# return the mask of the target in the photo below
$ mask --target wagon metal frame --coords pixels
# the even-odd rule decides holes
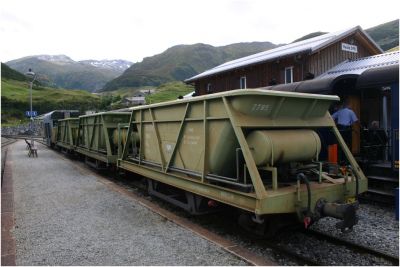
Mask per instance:
[[[117,164],[121,168],[169,185],[252,212],[258,215],[282,213],[293,213],[306,206],[307,200],[306,186],[299,183],[282,188],[278,186],[279,178],[275,174],[274,166],[256,167],[251,150],[246,140],[246,133],[258,129],[304,129],[329,128],[333,132],[351,165],[354,175],[349,179],[345,178],[333,179],[319,172],[319,182],[311,182],[311,200],[313,207],[321,197],[329,201],[345,201],[356,194],[356,178],[359,184],[359,193],[367,190],[367,180],[345,143],[327,110],[332,102],[340,100],[335,96],[316,95],[251,89],[252,90],[238,90],[165,103],[134,108],[130,119],[127,140],[134,138],[134,132],[138,133],[139,150],[137,158],[130,153],[133,142],[126,142]],[[219,131],[218,125],[230,125],[244,158],[245,163],[244,168],[248,171],[254,192],[245,192],[210,183],[210,154],[214,144],[213,133]],[[261,169],[273,172],[275,184],[267,189],[262,180],[260,174]],[[182,154],[192,141],[198,151],[197,158],[187,159]],[[187,168],[179,168],[174,165],[185,165],[185,162],[192,166]],[[191,136],[190,129],[197,134]]]
[[[57,146],[71,151],[75,148],[77,140],[78,137],[77,132],[79,128],[79,118],[68,118],[66,119],[62,119],[58,121],[57,130],[56,144]]]
[[[118,155],[116,143],[113,145],[112,136],[120,123],[128,123],[131,114],[128,112],[103,112],[94,114],[81,116],[79,118],[79,130],[76,151],[90,158],[109,164],[116,164]]]

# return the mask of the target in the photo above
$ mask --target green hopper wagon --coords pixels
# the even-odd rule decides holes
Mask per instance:
[[[114,140],[114,135],[118,135],[118,124],[128,123],[131,115],[129,112],[102,112],[102,113],[80,116],[79,121],[78,137],[76,151],[86,156],[88,163],[93,160],[97,168],[102,165],[116,164],[118,153],[118,144]]]
[[[187,202],[183,206],[193,213],[199,212],[202,203],[223,203],[240,209],[251,216],[253,222],[262,222],[271,215],[284,214],[297,215],[298,220],[307,225],[325,216],[331,216],[342,220],[338,226],[343,230],[349,230],[357,221],[356,214],[357,202],[352,202],[357,194],[367,190],[367,180],[345,143],[328,111],[331,104],[339,100],[338,96],[332,96],[249,89],[232,91],[133,108],[123,148],[118,163],[118,167],[148,177],[150,190],[161,197],[160,184],[180,189],[187,194]],[[330,164],[319,160],[321,145],[319,129],[328,129],[335,136],[349,163],[343,172],[333,172]],[[87,124],[96,124],[95,117],[81,117],[80,130],[84,130]],[[97,141],[90,141],[91,131],[85,130],[85,148],[90,143],[92,148]],[[165,199],[177,202],[172,196],[164,195]],[[80,140],[81,147],[84,140]]]
[[[68,118],[66,119],[62,119],[58,121],[56,135],[56,139],[55,143],[58,148],[64,149],[68,151],[72,151],[74,150],[77,143],[78,132],[79,126],[79,118]]]

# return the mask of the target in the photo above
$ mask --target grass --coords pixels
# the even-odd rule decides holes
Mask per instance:
[[[392,52],[399,51],[399,46],[395,46],[397,47],[394,47],[386,51],[387,52]]]
[[[112,91],[106,91],[99,94],[105,96],[114,96],[112,97],[120,96],[121,98],[126,97],[133,96],[137,92],[141,90],[155,90],[155,93],[151,94],[146,97],[146,103],[151,104],[163,102],[177,99],[179,96],[183,96],[195,90],[193,87],[182,82],[175,81],[177,82],[171,82],[165,83],[157,87],[148,86],[138,87],[127,87]],[[113,107],[117,108],[121,108],[120,102],[112,103]]]
[[[83,112],[87,110],[94,110],[116,108],[120,108],[118,105],[124,96],[130,96],[139,90],[144,89],[155,89],[156,92],[146,97],[146,102],[150,104],[174,100],[195,90],[193,87],[182,82],[170,82],[157,87],[125,88],[116,91],[99,94],[92,94],[88,92],[80,90],[74,90],[58,89],[47,87],[40,87],[34,86],[32,93],[33,110],[38,111],[38,114],[43,114],[55,109],[77,109]],[[14,125],[26,121],[25,111],[30,109],[30,93],[29,84],[23,81],[9,80],[3,78],[1,82],[1,102],[2,106],[1,115],[1,120],[2,126]],[[118,101],[114,103],[114,99],[118,96],[120,97]]]
[[[151,90],[156,89],[156,87],[150,86],[144,86],[142,87],[124,87],[120,88],[117,90],[100,92],[99,95],[110,95],[124,97],[129,97],[134,95],[135,93],[140,91],[141,90]]]
[[[179,96],[183,96],[193,91],[195,91],[194,90],[193,86],[188,85],[182,82],[171,82],[161,85],[156,88],[156,93],[150,95],[146,97],[146,102],[147,104],[151,104],[174,100],[176,100]]]
[[[77,109],[81,111],[84,111],[92,109],[97,110],[101,102],[100,96],[94,95],[88,92],[80,90],[74,90],[58,89],[47,87],[40,87],[34,86],[32,93],[32,98],[33,110],[37,111],[39,114],[43,114],[52,110],[59,109]],[[13,124],[17,121],[25,119],[25,111],[30,109],[30,91],[28,82],[4,79],[1,80],[1,101],[2,107],[1,111],[2,119],[2,125]]]
[[[61,101],[75,100],[75,98],[82,98],[82,97],[91,99],[92,100],[100,98],[88,92],[81,90],[74,90],[58,89],[47,87],[36,87],[35,85],[32,91],[32,96],[33,100],[40,101],[45,99],[58,102]],[[20,101],[29,101],[30,91],[29,84],[26,82],[17,81],[13,80],[2,79],[1,85],[2,87],[1,96]]]

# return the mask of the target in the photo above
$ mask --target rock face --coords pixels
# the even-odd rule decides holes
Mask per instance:
[[[40,136],[42,132],[42,128],[41,123],[35,122],[34,122],[32,126],[33,127],[33,131],[30,130],[30,124],[24,124],[15,126],[11,126],[1,127],[1,134],[4,135],[31,135],[31,132],[33,132],[33,136]]]

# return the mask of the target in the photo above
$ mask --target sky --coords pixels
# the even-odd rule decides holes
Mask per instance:
[[[27,56],[44,54],[55,55],[64,54],[75,60],[96,59],[123,59],[139,63],[143,58],[158,54],[175,45],[202,43],[218,46],[241,42],[268,41],[277,44],[288,43],[302,36],[315,31],[334,32],[359,25],[365,29],[399,18],[399,0],[364,1],[356,0],[333,0],[327,1],[299,0],[168,0],[6,0],[0,0],[0,60],[3,62]]]

